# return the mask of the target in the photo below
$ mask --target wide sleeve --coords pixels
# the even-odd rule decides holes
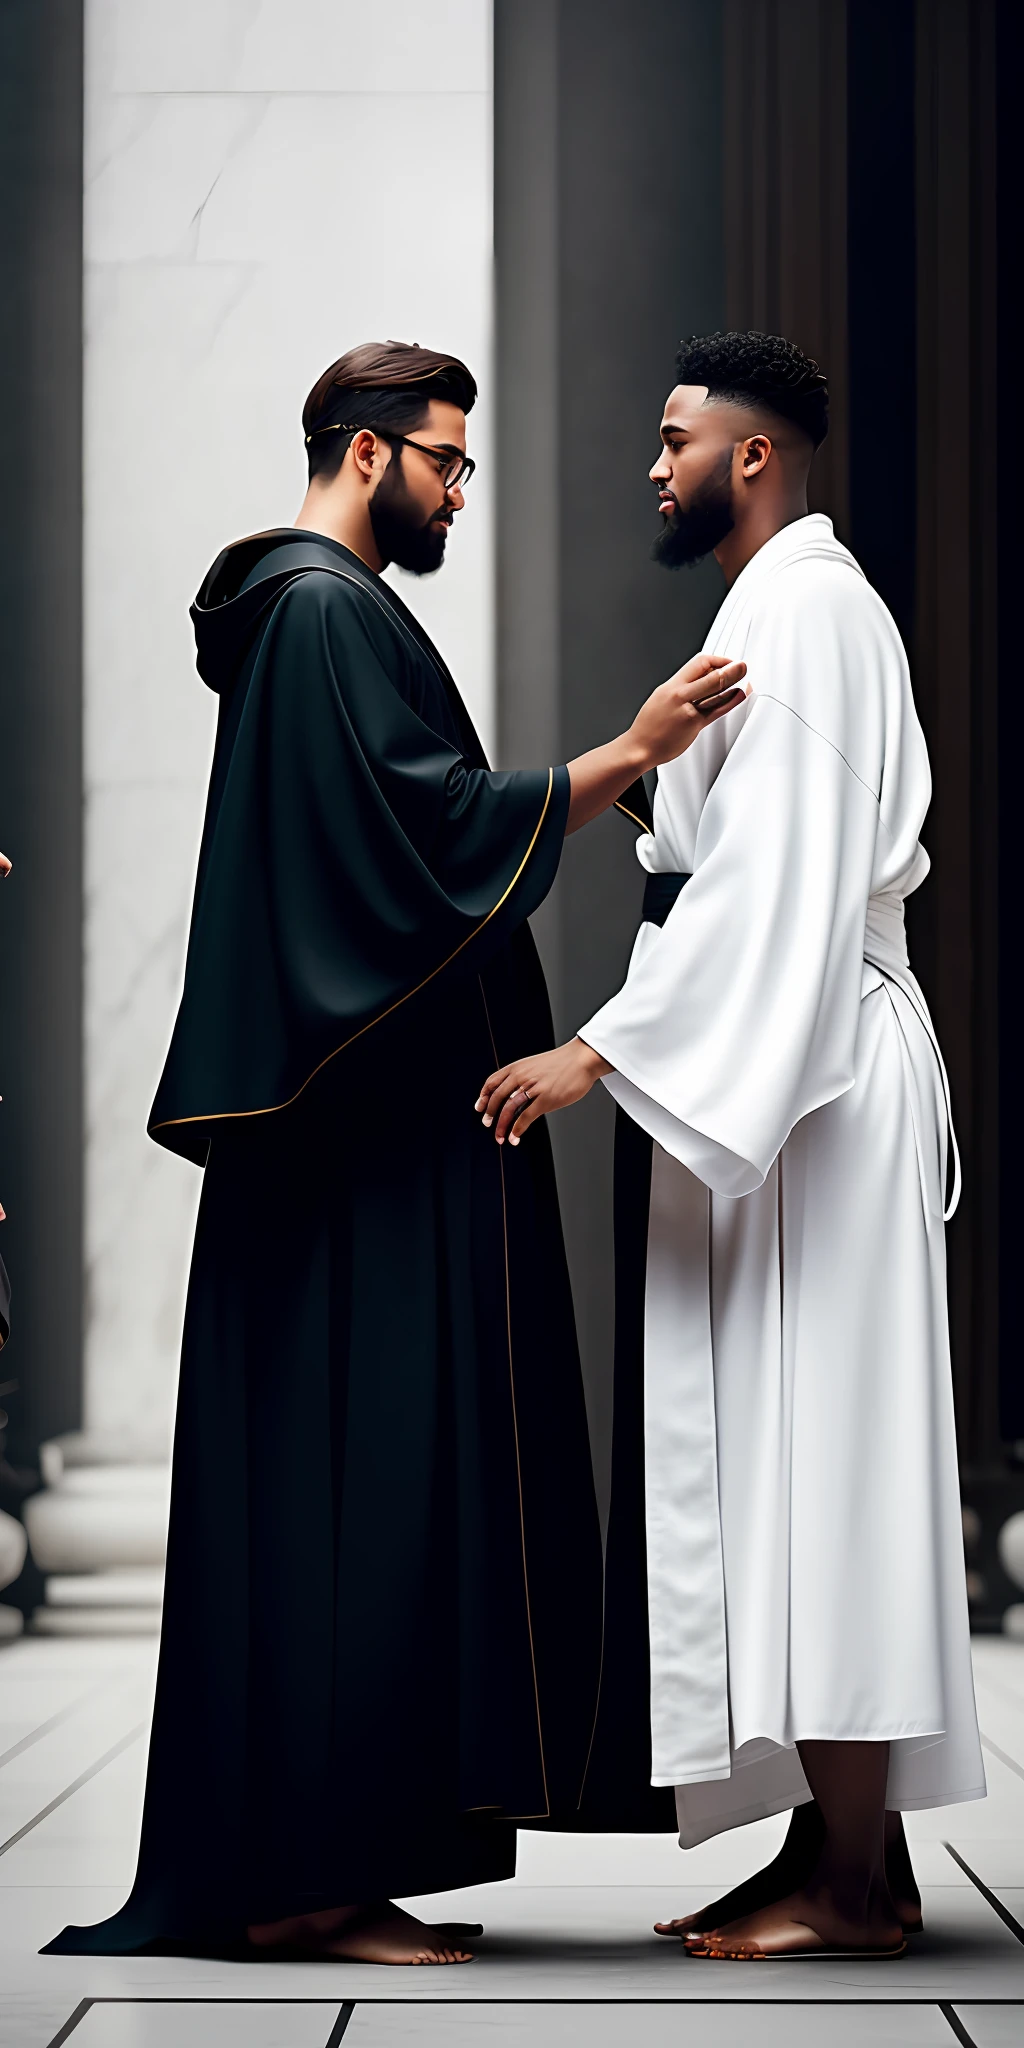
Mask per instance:
[[[697,833],[693,875],[662,928],[642,926],[624,987],[579,1032],[615,1068],[604,1084],[637,1123],[717,1193],[736,1198],[760,1186],[796,1121],[851,1087],[862,978],[864,930],[878,827],[878,806],[872,791],[838,749],[791,704],[767,696],[756,699],[705,803]]]
[[[204,1159],[212,1121],[281,1107],[295,1098],[319,1069],[444,971],[481,959],[535,909],[550,887],[561,851],[570,793],[566,769],[497,773],[473,765],[426,720],[419,681],[367,594],[315,573],[301,577],[282,596],[264,630],[241,703],[224,704],[201,856],[180,1012],[149,1124],[153,1137],[190,1157]]]

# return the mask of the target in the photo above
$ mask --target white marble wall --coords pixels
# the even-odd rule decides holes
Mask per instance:
[[[489,442],[491,259],[490,0],[144,0],[86,0],[86,444],[85,457],[88,1261],[87,1426],[152,1436],[170,1415],[198,1173],[147,1141],[144,1126],[176,1004],[216,707],[195,676],[188,605],[210,560],[228,539],[292,519],[305,487],[300,406],[321,369],[355,341],[392,336],[455,349],[475,368],[485,391],[471,422],[471,448],[483,463],[442,575],[426,585],[401,578],[402,593],[440,640],[486,738],[492,726],[492,601]]]

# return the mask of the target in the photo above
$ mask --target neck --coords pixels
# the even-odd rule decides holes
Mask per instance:
[[[314,478],[310,483],[294,525],[298,530],[309,530],[336,540],[355,554],[373,571],[379,574],[386,566],[376,545],[367,503],[364,498],[353,499],[349,493],[339,491],[335,484],[324,485]]]
[[[727,586],[731,585],[756,554],[777,532],[808,514],[806,489],[801,487],[763,505],[753,504],[744,519],[736,523],[730,532],[714,551],[725,577]]]

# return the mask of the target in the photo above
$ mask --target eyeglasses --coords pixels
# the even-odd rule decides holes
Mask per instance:
[[[443,482],[445,493],[449,494],[457,488],[465,489],[471,479],[476,467],[475,461],[463,452],[450,447],[434,447],[384,428],[357,426],[345,422],[316,429],[305,437],[307,446],[315,435],[335,431],[353,435],[361,431],[369,431],[388,442],[416,449],[428,455],[434,463]]]

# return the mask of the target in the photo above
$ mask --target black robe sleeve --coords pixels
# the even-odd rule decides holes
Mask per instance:
[[[535,909],[551,886],[561,852],[569,800],[567,770],[495,772],[476,766],[429,722],[429,686],[364,590],[316,571],[290,582],[267,618],[246,671],[222,705],[180,1010],[148,1127],[159,1143],[203,1163],[214,1122],[284,1107],[332,1060],[443,971],[481,960]]]

